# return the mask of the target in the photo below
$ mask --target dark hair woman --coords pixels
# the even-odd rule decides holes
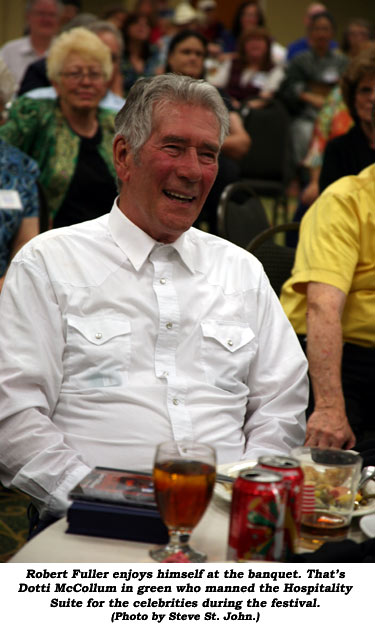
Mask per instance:
[[[369,21],[362,18],[355,18],[350,20],[343,34],[341,45],[341,49],[347,56],[352,58],[356,56],[369,41],[374,39],[374,31],[373,26]]]
[[[257,0],[245,0],[238,8],[234,17],[232,28],[233,41],[232,46],[232,51],[237,50],[241,36],[248,30],[258,27],[266,27],[266,20],[262,9],[259,5]],[[284,63],[286,56],[286,49],[271,38],[271,57],[274,63]]]
[[[354,121],[354,126],[345,134],[331,140],[327,145],[325,150],[319,184],[320,191],[324,190],[327,186],[341,177],[358,173],[367,166],[375,162],[375,153],[373,119],[373,111],[375,104],[375,44],[371,44],[352,60],[341,80],[341,88],[344,100]]]
[[[152,76],[159,73],[161,68],[159,52],[158,48],[150,43],[151,28],[152,28],[150,20],[147,16],[135,13],[131,13],[126,19],[122,30],[124,41],[125,49],[122,66],[122,72],[124,76],[124,90],[126,94],[138,78],[142,76]]]
[[[205,37],[198,32],[191,30],[183,30],[176,34],[172,39],[169,46],[167,59],[166,72],[174,72],[187,75],[197,79],[204,78],[204,63],[207,53],[207,49],[208,43]]]
[[[233,60],[229,59],[223,62],[221,69],[216,75],[213,83],[218,87],[224,88],[232,100],[232,104],[237,108],[262,107],[271,99],[279,87],[284,76],[283,66],[273,63],[271,56],[271,37],[264,27],[256,27],[244,33],[240,38],[238,50],[238,57]]]

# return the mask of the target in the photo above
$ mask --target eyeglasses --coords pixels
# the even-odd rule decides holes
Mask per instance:
[[[58,12],[38,10],[32,10],[31,9],[30,14],[38,18],[44,18],[57,19],[58,17]]]
[[[84,71],[82,70],[78,70],[76,71],[71,71],[61,72],[60,74],[72,82],[77,83],[81,81],[86,77],[92,82],[101,82],[104,76],[102,72],[91,70]]]

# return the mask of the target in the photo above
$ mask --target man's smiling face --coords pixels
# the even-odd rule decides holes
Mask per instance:
[[[166,243],[173,242],[194,223],[200,212],[217,174],[217,164],[219,149],[219,123],[214,113],[210,110],[201,106],[178,103],[164,103],[156,105],[153,116],[153,127],[151,135],[135,157],[123,138],[116,138],[114,150],[117,174],[123,183],[120,195],[120,208],[131,221],[156,240]]]

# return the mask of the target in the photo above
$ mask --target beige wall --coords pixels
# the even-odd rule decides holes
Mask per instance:
[[[306,0],[263,0],[261,3],[265,11],[269,28],[274,37],[282,44],[286,44],[302,34],[302,19],[305,8],[310,2]],[[26,0],[0,0],[0,44],[11,39],[21,36],[24,28],[24,9]],[[366,17],[371,20],[375,20],[374,0],[327,0],[325,4],[336,18],[339,37],[348,20],[352,17]],[[225,23],[230,26],[237,7],[241,4],[242,0],[217,0],[219,14]],[[83,0],[83,10],[100,15],[106,6],[120,3],[120,0]],[[123,0],[123,5],[132,7],[134,0]],[[170,0],[171,6],[177,4],[178,0]]]
[[[10,39],[21,36],[24,25],[24,12],[26,0],[0,0],[0,44]]]

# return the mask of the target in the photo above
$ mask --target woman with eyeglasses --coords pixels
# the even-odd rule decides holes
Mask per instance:
[[[105,94],[112,74],[112,64],[110,50],[95,34],[79,26],[60,35],[51,46],[47,61],[47,74],[58,95],[58,99],[33,99],[23,96],[15,100],[10,110],[8,120],[0,129],[0,137],[22,150],[37,162],[41,173],[40,179],[50,217],[50,223],[54,228],[95,218],[109,211],[116,195],[115,173],[112,158],[112,142],[114,131],[114,113],[99,107],[99,103]]]

